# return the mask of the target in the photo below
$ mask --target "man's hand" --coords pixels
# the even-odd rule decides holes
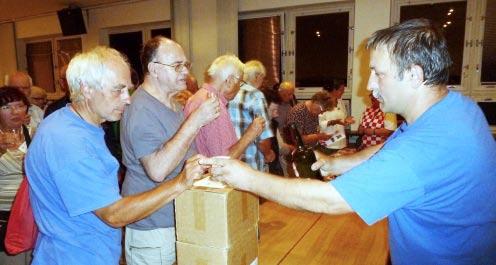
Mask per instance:
[[[354,118],[353,116],[349,116],[345,118],[343,123],[345,124],[342,124],[346,126],[349,125],[354,124],[355,122]]]
[[[266,125],[265,121],[266,120],[262,117],[259,116],[255,118],[249,126],[246,131],[245,134],[249,134],[252,139],[254,139],[260,135],[263,131]]]
[[[202,178],[204,174],[204,173],[209,167],[204,165],[200,165],[199,161],[205,158],[204,156],[200,155],[195,155],[187,160],[185,165],[183,174],[181,174],[181,182],[185,184],[187,188],[188,188],[192,186],[194,181]]]
[[[205,101],[190,115],[192,119],[194,119],[195,123],[199,128],[209,123],[217,118],[220,114],[220,103],[218,99],[218,98],[213,95],[209,94],[209,98]]]
[[[249,166],[241,161],[230,158],[225,158],[214,157],[210,158],[200,159],[199,163],[202,165],[211,167],[212,179],[218,181],[224,182],[232,187],[244,190],[247,190],[251,178],[256,175],[256,172]]]
[[[321,170],[322,175],[325,176],[330,176],[337,175],[336,172],[335,168],[332,166],[336,164],[335,163],[332,157],[326,155],[318,151],[314,151],[317,160],[311,167],[311,169],[315,171],[317,170]]]

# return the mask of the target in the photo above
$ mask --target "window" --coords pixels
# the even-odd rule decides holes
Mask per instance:
[[[270,74],[266,81],[267,85],[283,81],[290,81],[295,83],[297,88],[296,95],[298,99],[308,99],[324,85],[329,83],[335,79],[347,80],[348,87],[351,87],[353,42],[353,3],[336,3],[327,5],[320,5],[298,8],[289,8],[271,13],[253,13],[240,16],[238,38],[240,58],[244,61],[256,58],[263,62]],[[350,98],[350,90],[346,89],[344,97]]]
[[[171,30],[169,22],[162,22],[158,23],[113,28],[109,29],[103,29],[102,34],[104,38],[103,42],[122,53],[128,58],[132,71],[132,75],[133,83],[141,83],[144,77],[140,57],[140,53],[145,42],[154,37],[160,35],[171,39]]]
[[[457,89],[477,100],[496,100],[496,61],[496,0],[396,0],[393,4],[392,24],[412,18],[424,17],[435,21],[445,32],[451,57],[453,61],[453,66],[450,72],[449,84],[451,89]]]
[[[63,66],[69,63],[70,59],[77,53],[82,51],[81,37],[67,37],[65,38],[57,38],[41,40],[37,40],[26,42],[26,55],[28,72],[32,78],[34,84],[43,88],[47,91],[48,97],[51,101],[61,97],[65,94],[61,90],[57,81],[59,78],[59,74],[58,69]]]
[[[496,0],[487,0],[485,14],[483,18],[481,18],[484,23],[484,31],[482,39],[479,43],[482,45],[482,53],[481,74],[481,78],[480,80],[482,85],[487,85],[496,84]]]
[[[272,87],[273,85],[281,82],[281,16],[272,16],[268,17],[254,18],[240,20],[238,24],[239,59],[244,62],[254,59],[261,61],[266,68],[266,77],[263,86],[266,87]]]
[[[459,36],[465,36],[466,2],[448,2],[444,3],[427,4],[415,5],[410,5],[402,6],[400,10],[400,22],[401,22],[420,17],[427,18],[433,21],[443,32],[448,44],[448,48],[453,64],[450,70],[450,78],[448,84],[453,85],[461,85],[461,80],[464,45],[464,39]]]

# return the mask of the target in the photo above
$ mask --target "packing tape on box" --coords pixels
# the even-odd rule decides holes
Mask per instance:
[[[246,192],[242,192],[242,219],[243,221],[248,219],[248,207],[249,209],[248,202],[248,194]]]
[[[193,195],[194,210],[195,224],[195,228],[196,230],[205,231],[206,227],[205,222],[206,216],[206,212],[204,200],[204,193],[200,192],[195,192]]]
[[[203,259],[197,259],[195,263],[197,265],[208,265],[208,261],[207,261]]]

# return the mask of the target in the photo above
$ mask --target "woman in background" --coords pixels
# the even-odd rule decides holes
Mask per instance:
[[[364,148],[382,143],[386,140],[389,135],[395,130],[397,126],[396,115],[391,113],[386,114],[381,111],[379,101],[372,94],[368,94],[372,104],[372,105],[366,109],[363,114],[361,122],[358,129],[358,134],[362,136],[362,143],[359,149],[363,149]]]
[[[30,263],[31,256],[31,252],[26,252],[13,256],[7,255],[4,248],[4,240],[6,228],[13,200],[15,196],[23,177],[23,159],[30,141],[28,130],[23,124],[26,118],[29,102],[25,95],[21,91],[14,87],[5,86],[0,88],[0,242],[0,264],[26,265]]]

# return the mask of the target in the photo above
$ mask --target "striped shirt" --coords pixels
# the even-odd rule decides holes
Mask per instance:
[[[241,137],[245,132],[256,116],[261,116],[265,121],[265,127],[260,136],[255,139],[255,141],[248,146],[241,160],[245,162],[255,169],[260,170],[264,170],[264,158],[262,153],[258,150],[257,145],[260,141],[274,136],[270,128],[270,122],[266,100],[263,93],[254,87],[247,84],[243,84],[236,96],[233,100],[229,102],[228,107],[232,122],[234,126],[237,136]]]
[[[0,157],[0,211],[10,211],[13,200],[16,194],[23,177],[22,169],[24,153],[18,150],[7,150],[5,154]]]

